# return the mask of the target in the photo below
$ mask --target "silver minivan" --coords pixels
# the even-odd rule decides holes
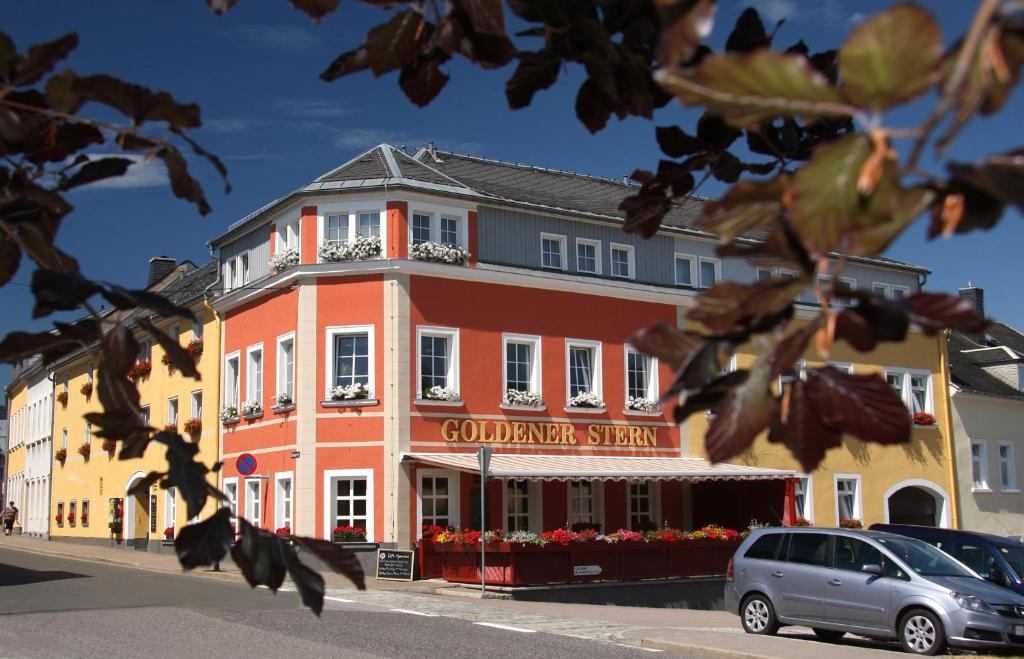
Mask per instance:
[[[739,547],[729,565],[725,594],[727,609],[739,615],[745,632],[756,634],[774,634],[781,625],[809,626],[821,640],[836,641],[847,632],[878,639],[898,640],[906,651],[929,656],[942,652],[948,645],[972,648],[1024,647],[1024,597],[985,581],[961,563],[923,541],[883,532],[811,528],[771,528],[755,530]]]

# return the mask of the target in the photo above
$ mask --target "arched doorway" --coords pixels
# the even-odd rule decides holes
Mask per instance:
[[[937,505],[934,496],[929,492],[917,486],[908,486],[899,490],[888,498],[889,522],[893,524],[905,524],[927,526],[937,526],[939,522],[937,515]]]
[[[149,496],[148,487],[129,495],[128,490],[138,481],[146,475],[142,472],[136,472],[129,479],[126,485],[126,492],[124,509],[123,526],[124,537],[127,545],[140,550],[147,550],[150,530],[149,507]]]

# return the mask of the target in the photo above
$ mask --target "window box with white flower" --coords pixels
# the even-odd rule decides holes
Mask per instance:
[[[566,405],[567,408],[578,409],[586,409],[603,411],[606,407],[603,398],[596,394],[591,392],[583,392],[569,398]]]
[[[459,394],[459,331],[453,328],[417,326],[417,403],[423,403],[441,405],[461,405]]]
[[[229,404],[222,407],[218,417],[224,425],[230,425],[238,423],[240,419],[238,409],[235,405]]]
[[[603,389],[601,349],[601,342],[575,339],[566,339],[566,411],[605,412],[605,404],[601,393]]]
[[[241,404],[241,413],[242,417],[248,420],[256,419],[262,417],[264,412],[262,404],[257,400],[247,400]]]
[[[541,394],[515,389],[507,389],[503,398],[501,408],[524,408],[540,410],[545,408]]]
[[[321,262],[341,262],[367,260],[379,257],[381,253],[381,241],[379,236],[364,237],[360,236],[353,241],[342,241],[326,240],[321,243],[318,250],[318,255]]]
[[[286,270],[299,264],[300,257],[298,248],[293,248],[280,249],[271,259],[271,266],[278,274]]]
[[[661,407],[658,401],[659,397],[657,363],[652,357],[641,353],[627,345],[624,350],[625,392],[625,414],[661,416]]]
[[[273,404],[271,411],[275,413],[281,413],[293,410],[296,407],[294,401],[290,393],[285,392],[281,392],[271,398]]]
[[[469,251],[459,245],[439,243],[431,240],[413,245],[410,249],[410,254],[413,259],[431,262],[459,265],[465,264],[470,258]]]
[[[504,393],[501,408],[514,408],[544,409],[541,387],[542,383],[541,372],[541,336],[504,333],[502,337]]]
[[[433,401],[452,402],[459,402],[461,399],[458,391],[454,389],[437,386],[431,386],[423,392],[424,399]]]
[[[321,404],[325,407],[349,407],[378,404],[373,394],[373,384],[375,380],[375,353],[374,328],[371,324],[362,326],[348,326],[328,327],[326,331],[326,346],[325,351],[327,356],[325,378],[327,385],[326,398]]]

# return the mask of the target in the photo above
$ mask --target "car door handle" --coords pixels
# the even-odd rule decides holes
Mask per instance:
[[[831,579],[830,581],[829,579],[829,584],[833,586],[838,586],[842,585],[842,581],[838,579]]]
[[[777,578],[781,578],[785,575],[780,571],[776,571],[772,573],[772,576]]]

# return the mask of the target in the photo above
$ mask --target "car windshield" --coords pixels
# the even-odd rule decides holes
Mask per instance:
[[[922,541],[909,538],[886,538],[876,538],[883,546],[894,554],[910,567],[913,571],[922,576],[953,577],[973,577],[973,574],[943,552]]]
[[[1002,545],[997,545],[999,553],[1009,564],[1018,579],[1024,574],[1024,546],[1020,545]]]

